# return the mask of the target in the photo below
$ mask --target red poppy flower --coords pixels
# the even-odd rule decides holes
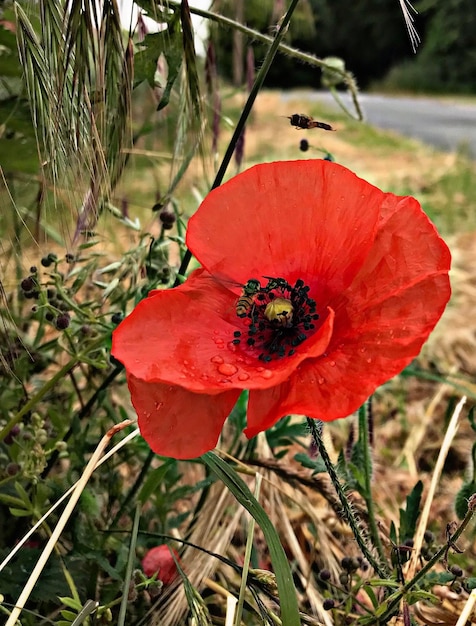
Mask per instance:
[[[347,416],[357,409],[377,387],[401,371],[416,355],[443,312],[450,295],[449,277],[450,252],[415,199],[384,193],[340,165],[322,160],[264,163],[245,171],[210,193],[188,224],[187,245],[202,265],[179,288],[153,292],[114,330],[112,354],[125,365],[132,401],[139,418],[141,433],[155,452],[183,459],[200,455],[215,446],[223,424],[243,389],[249,389],[247,437],[253,437],[287,414],[296,413],[327,421]]]

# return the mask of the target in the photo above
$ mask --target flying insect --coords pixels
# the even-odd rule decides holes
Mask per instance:
[[[290,124],[298,129],[306,129],[319,128],[328,131],[335,131],[335,129],[329,124],[315,120],[310,116],[302,114],[294,114],[286,118],[290,120]]]

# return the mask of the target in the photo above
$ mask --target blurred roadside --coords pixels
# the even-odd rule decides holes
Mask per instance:
[[[476,160],[476,101],[472,103],[461,98],[461,102],[449,101],[436,97],[406,96],[394,96],[374,94],[360,94],[359,98],[367,123],[382,129],[392,130],[411,138],[420,140],[427,144],[448,152],[463,151]],[[281,101],[295,100],[297,96],[302,100],[320,104],[340,110],[330,92],[300,90],[299,92],[282,92]],[[352,109],[350,98],[344,94],[340,94],[341,99]]]

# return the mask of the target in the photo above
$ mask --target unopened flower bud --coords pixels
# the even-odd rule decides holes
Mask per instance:
[[[4,439],[4,443],[7,445],[11,445],[13,443],[14,439],[20,432],[20,426],[16,423],[10,430]]]
[[[456,577],[460,577],[463,575],[463,571],[461,567],[455,564],[451,566],[449,570],[451,574],[452,574]]]
[[[64,314],[59,315],[56,320],[55,325],[58,330],[64,330],[69,327],[70,323],[70,316],[66,313],[62,313]]]
[[[34,279],[30,276],[22,280],[20,284],[22,291],[27,292],[31,292],[34,288],[35,287],[35,283]]]
[[[331,572],[327,569],[322,569],[319,573],[319,578],[323,581],[328,581],[331,577]]]
[[[20,470],[20,466],[17,463],[11,462],[7,464],[6,468],[6,472],[8,476],[12,477],[16,475],[17,475]]]
[[[169,229],[173,226],[176,221],[176,216],[174,211],[167,207],[164,207],[159,214],[159,218],[163,225],[164,229]]]
[[[157,574],[157,578],[161,580],[164,585],[169,585],[177,578],[178,574],[177,567],[172,553],[172,551],[178,561],[178,553],[167,545],[163,544],[155,547],[149,550],[144,557],[142,561],[142,567],[144,572],[147,577],[151,577],[155,574]]]
[[[426,543],[431,544],[435,541],[435,536],[433,532],[429,530],[426,530],[424,534],[424,539]]]
[[[112,323],[117,325],[123,320],[123,316],[122,313],[118,312],[115,312],[111,317],[111,321]]]

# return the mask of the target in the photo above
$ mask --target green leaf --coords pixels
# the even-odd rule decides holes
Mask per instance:
[[[137,53],[134,60],[134,89],[145,80],[153,89],[155,86],[155,76],[157,69],[157,63],[161,54],[165,56],[168,66],[168,72],[166,85],[159,104],[158,110],[162,109],[168,104],[172,88],[179,74],[182,61],[182,43],[180,33],[173,22],[167,30],[156,33],[148,34],[145,38],[142,44],[145,48]]]
[[[139,494],[139,498],[140,502],[144,503],[148,501],[153,493],[157,491],[158,488],[163,481],[170,468],[171,463],[173,463],[173,460],[166,460],[164,464],[154,470],[150,471],[141,489]]]
[[[71,624],[77,616],[77,614],[67,610],[64,610],[60,611],[61,615],[67,620],[69,620],[68,624]]]
[[[405,597],[407,602],[411,605],[423,600],[428,601],[435,604],[439,603],[440,601],[435,595],[429,592],[422,590],[415,590],[407,593]]]
[[[32,516],[30,511],[23,510],[25,509],[10,508],[10,512],[13,516],[18,517],[28,517]]]
[[[15,482],[15,489],[17,493],[21,500],[27,508],[31,509],[31,502],[29,494],[26,491],[23,486],[19,482]]]
[[[406,509],[400,509],[399,541],[402,543],[407,539],[413,538],[415,531],[416,525],[420,512],[421,497],[423,489],[423,485],[422,481],[418,481],[410,494],[406,497]]]
[[[472,481],[470,482],[464,483],[456,495],[454,507],[455,507],[455,511],[459,519],[463,520],[468,510],[468,500],[476,491],[476,483]]]
[[[474,431],[476,431],[476,424],[475,420],[476,414],[476,407],[474,406],[469,410],[468,415],[468,419],[473,430]]]
[[[75,599],[70,597],[62,596],[58,598],[64,605],[68,607],[77,611],[81,610],[82,606],[82,604]]]
[[[377,608],[379,604],[379,601],[374,591],[370,585],[366,583],[363,587],[363,589],[369,598],[372,603],[372,607]]]
[[[301,623],[296,593],[289,563],[274,526],[262,507],[255,498],[246,484],[236,472],[224,461],[212,452],[208,452],[200,458],[217,476],[227,487],[239,502],[252,516],[260,526],[266,539],[275,574],[278,587],[281,609],[281,621],[287,626],[300,626]]]
[[[325,473],[327,472],[325,464],[321,456],[315,459],[311,459],[307,454],[303,453],[297,453],[293,458],[304,467],[313,470],[313,475],[320,473]]]

